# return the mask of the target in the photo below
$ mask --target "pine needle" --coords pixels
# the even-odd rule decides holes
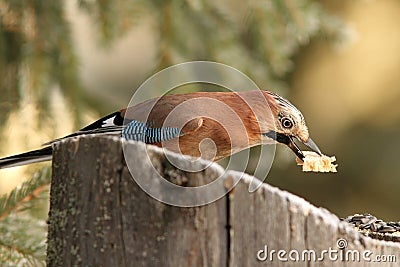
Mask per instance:
[[[40,172],[35,174],[31,179],[25,182],[20,186],[12,190],[9,194],[5,194],[0,197],[0,221],[6,218],[10,213],[19,209],[23,208],[24,204],[29,203],[33,198],[38,198],[41,193],[47,190],[50,182],[50,172],[49,168],[43,168]]]
[[[42,170],[33,175],[31,179],[13,190],[11,192],[0,197],[0,266],[45,266],[46,244],[47,225],[45,220],[40,218],[32,213],[32,209],[40,205],[44,197],[48,191],[48,186],[50,182],[50,168],[43,168]]]

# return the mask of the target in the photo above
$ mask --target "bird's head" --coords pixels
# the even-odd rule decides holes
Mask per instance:
[[[269,96],[268,98],[275,126],[275,130],[266,130],[262,135],[279,143],[287,145],[299,158],[303,160],[304,156],[300,149],[295,142],[294,139],[298,140],[312,150],[322,156],[320,149],[318,147],[309,136],[308,128],[307,128],[304,117],[300,111],[292,104],[287,100],[276,94],[269,92],[267,92]]]

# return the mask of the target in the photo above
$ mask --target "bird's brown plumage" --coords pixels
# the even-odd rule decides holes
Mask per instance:
[[[148,122],[153,127],[176,127],[182,129],[184,135],[177,139],[155,144],[186,155],[217,160],[226,157],[245,148],[260,144],[262,128],[274,129],[275,127],[270,106],[274,109],[271,95],[265,91],[247,91],[245,92],[200,92],[185,94],[169,95],[149,100],[131,107],[125,111],[125,118]]]
[[[195,157],[200,157],[214,161],[224,158],[249,147],[274,141],[287,145],[300,159],[304,158],[304,156],[293,140],[296,138],[317,153],[321,154],[318,147],[310,138],[303,116],[300,111],[285,99],[271,92],[255,90],[242,92],[200,92],[184,94],[168,95],[148,100],[133,106],[108,115],[98,120],[76,132],[48,143],[50,145],[64,139],[85,134],[97,134],[118,135],[128,139],[152,143],[162,140],[169,140],[155,144],[176,152]],[[0,159],[0,168],[22,165],[52,159],[52,146],[7,157]],[[124,130],[134,130],[124,136]],[[130,134],[133,138],[128,138]]]

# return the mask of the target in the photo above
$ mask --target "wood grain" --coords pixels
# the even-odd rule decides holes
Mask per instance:
[[[154,199],[142,191],[132,178],[124,161],[136,164],[138,170],[137,174],[150,181],[157,179],[147,164],[142,164],[146,147],[153,166],[160,174],[173,178],[180,177],[174,181],[188,186],[196,186],[208,183],[221,175],[221,168],[209,167],[204,171],[195,173],[178,170],[169,164],[161,149],[139,143],[128,144],[131,151],[129,158],[124,159],[121,142],[118,138],[88,136],[62,142],[55,146],[54,153],[49,219],[48,249],[47,262],[48,266],[376,266],[376,262],[367,262],[362,259],[358,262],[338,260],[332,261],[326,256],[323,261],[306,261],[278,260],[276,252],[274,258],[261,261],[257,258],[257,252],[267,247],[269,251],[283,250],[287,252],[286,257],[295,250],[301,254],[303,250],[313,250],[318,254],[323,250],[338,249],[336,242],[342,237],[348,244],[344,252],[355,249],[361,253],[368,250],[376,254],[396,255],[397,262],[380,263],[379,266],[396,266],[400,260],[400,244],[376,240],[362,236],[349,225],[339,221],[337,217],[325,209],[317,208],[301,198],[264,183],[255,193],[249,193],[248,188],[252,177],[238,172],[228,171],[225,176],[225,182],[219,186],[231,184],[233,180],[243,176],[237,186],[227,196],[205,206],[189,208],[181,208],[164,204]],[[176,159],[185,160],[178,155],[171,154]]]

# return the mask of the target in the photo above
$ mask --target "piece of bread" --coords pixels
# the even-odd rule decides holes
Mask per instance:
[[[324,155],[321,156],[314,152],[310,151],[303,151],[301,152],[305,155],[304,162],[299,159],[300,158],[296,158],[297,165],[302,165],[302,171],[307,172],[311,171],[314,172],[337,172],[336,166],[337,167],[338,165],[332,163],[336,161],[336,158],[333,156],[331,157]]]

